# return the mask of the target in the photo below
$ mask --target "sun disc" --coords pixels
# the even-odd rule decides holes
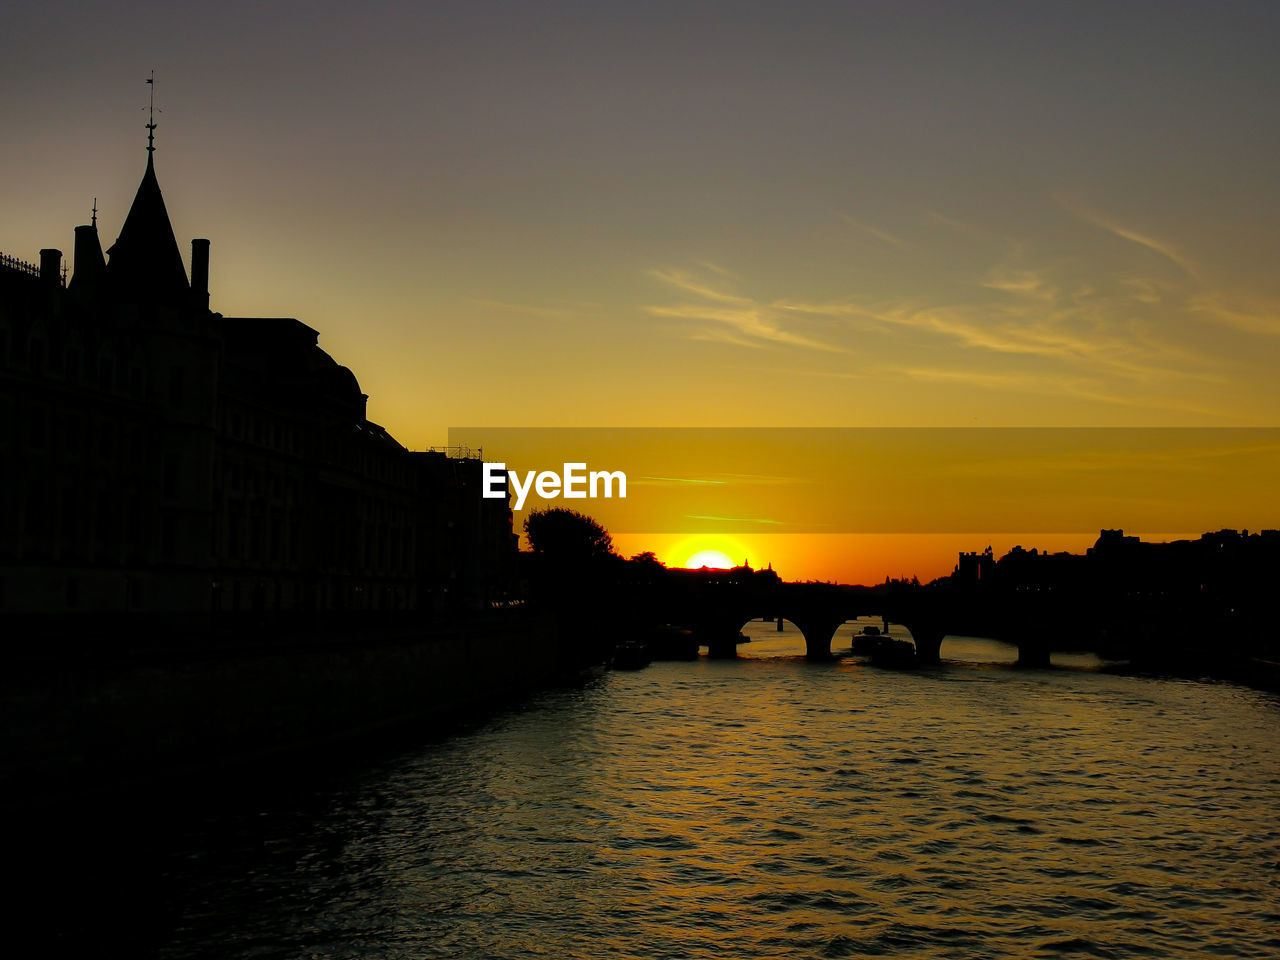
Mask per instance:
[[[715,550],[700,550],[689,557],[684,566],[691,569],[698,569],[704,567],[715,569],[732,569],[736,564],[728,555],[721,551]]]

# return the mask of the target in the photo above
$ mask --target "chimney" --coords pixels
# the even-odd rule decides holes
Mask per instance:
[[[83,285],[94,285],[104,270],[105,264],[96,228],[92,225],[75,226],[75,240],[72,284],[77,288]]]
[[[55,249],[40,249],[40,279],[49,284],[61,284],[60,270],[62,251]]]
[[[209,300],[208,279],[210,241],[206,239],[192,239],[191,288],[200,306],[207,309]]]

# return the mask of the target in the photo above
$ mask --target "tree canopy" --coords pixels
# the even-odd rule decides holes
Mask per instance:
[[[611,535],[598,523],[590,517],[567,508],[550,508],[531,512],[524,521],[524,529],[533,552],[558,560],[577,561],[594,559],[614,555]]]

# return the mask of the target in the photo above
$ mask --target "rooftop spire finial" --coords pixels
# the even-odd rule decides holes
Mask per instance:
[[[91,224],[96,230],[96,219],[97,213],[96,198],[95,196],[93,203]]]
[[[149,115],[149,121],[146,127],[148,130],[148,145],[147,150],[149,154],[154,153],[154,131],[156,127],[154,120],[154,82],[155,72],[153,68],[150,75],[145,82],[150,86]]]

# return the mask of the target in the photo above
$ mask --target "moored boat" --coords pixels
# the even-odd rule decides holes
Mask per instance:
[[[646,644],[636,641],[622,641],[615,646],[611,664],[614,669],[627,670],[638,670],[650,665],[651,657]]]
[[[896,669],[910,668],[917,665],[915,645],[910,641],[881,636],[870,655],[871,662],[876,665]]]
[[[855,633],[852,639],[851,648],[852,653],[856,655],[868,656],[872,655],[883,637],[881,629],[873,625],[863,626],[859,633]]]

